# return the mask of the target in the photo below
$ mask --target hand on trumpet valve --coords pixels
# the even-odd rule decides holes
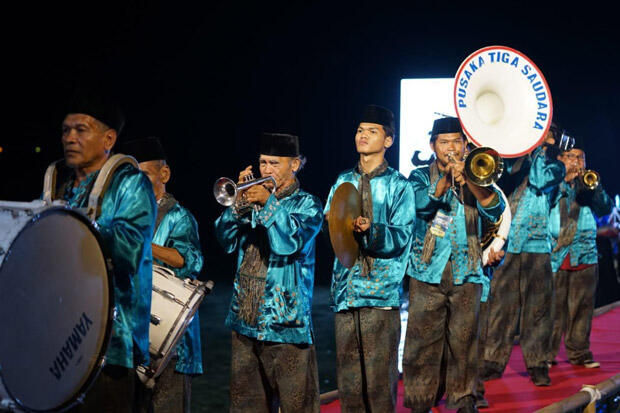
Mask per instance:
[[[457,160],[454,154],[450,153],[449,152],[448,157],[450,159],[450,163],[446,167],[446,174],[452,178],[452,184],[455,185],[461,186],[465,185],[466,181],[466,176],[464,171],[465,165],[463,160]]]
[[[271,193],[265,186],[259,184],[257,185],[253,185],[243,192],[243,197],[247,202],[257,204],[263,206],[265,205]]]
[[[244,170],[240,172],[238,180],[238,184],[242,184],[246,182],[250,181],[254,179],[252,171],[252,166],[247,166]]]
[[[365,217],[360,216],[355,219],[353,228],[354,232],[362,233],[368,230],[371,224],[370,219]]]

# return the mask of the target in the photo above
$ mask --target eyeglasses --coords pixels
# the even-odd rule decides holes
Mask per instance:
[[[569,153],[566,153],[561,156],[567,159],[572,161],[573,160],[584,159],[586,158],[582,155],[577,155]]]

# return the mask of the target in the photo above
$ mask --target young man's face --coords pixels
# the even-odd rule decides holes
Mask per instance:
[[[585,168],[585,153],[580,149],[571,149],[570,151],[566,151],[559,155],[558,159],[563,162],[566,168],[567,173],[576,173],[580,170]]]
[[[450,161],[448,154],[452,154],[455,160],[460,160],[463,158],[466,145],[464,137],[461,133],[458,132],[454,133],[446,133],[437,135],[436,141],[430,143],[431,148],[434,152],[437,159],[440,164],[445,165],[449,163]]]
[[[68,167],[76,169],[84,169],[98,164],[105,161],[116,140],[116,133],[94,118],[86,114],[68,114],[65,118],[62,124],[62,142],[66,164]]]
[[[139,162],[139,167],[148,177],[153,187],[153,190],[158,201],[165,192],[165,185],[168,181],[170,177],[170,169],[162,160],[152,160],[152,161]]]
[[[260,155],[259,162],[261,177],[272,176],[275,180],[278,189],[293,182],[295,174],[299,168],[300,164],[298,158],[266,155]]]
[[[356,148],[358,153],[362,155],[370,155],[380,153],[384,153],[386,149],[393,145],[393,138],[386,136],[385,131],[382,125],[373,123],[368,123],[362,122],[358,127],[355,137]]]

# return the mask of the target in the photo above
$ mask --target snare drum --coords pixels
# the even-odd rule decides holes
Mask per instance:
[[[154,379],[160,375],[173,355],[177,344],[187,329],[205,295],[209,293],[213,286],[213,282],[209,281],[205,283],[187,278],[181,279],[175,276],[174,272],[167,268],[153,264],[153,282],[151,308],[151,322],[149,332],[149,352],[151,357],[150,364],[137,367],[137,372],[141,380],[150,388],[154,385]]]
[[[0,201],[0,410],[53,412],[68,408],[80,400],[99,374],[103,364],[112,325],[113,305],[112,269],[110,257],[105,252],[100,235],[90,220],[80,212],[57,206],[48,206],[42,201],[24,203]]]

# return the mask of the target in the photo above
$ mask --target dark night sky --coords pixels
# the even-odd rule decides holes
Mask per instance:
[[[599,171],[610,193],[620,193],[617,165],[620,99],[618,24],[609,9],[542,9],[534,2],[516,5],[453,8],[447,3],[419,6],[410,1],[407,6],[356,2],[225,2],[195,6],[132,2],[116,8],[103,3],[99,9],[73,8],[50,3],[42,9],[28,4],[6,17],[4,58],[5,104],[10,106],[8,124],[17,129],[0,137],[1,199],[30,200],[39,195],[46,164],[61,157],[60,130],[64,105],[75,86],[85,83],[102,84],[124,102],[129,121],[121,139],[157,135],[162,137],[173,169],[173,180],[168,189],[195,214],[200,225],[209,276],[232,271],[232,259],[225,259],[212,234],[213,221],[222,210],[211,195],[212,183],[220,176],[232,177],[257,158],[257,136],[261,130],[291,132],[302,136],[302,150],[310,159],[300,178],[304,188],[324,199],[339,171],[352,166],[357,158],[352,140],[357,117],[366,103],[384,104],[398,114],[400,78],[412,77],[450,77],[469,53],[493,43],[513,47],[529,56],[545,74],[553,95],[555,113],[566,130],[587,140],[589,166]],[[327,282],[332,255],[323,239],[319,240],[317,281]],[[398,146],[388,153],[388,160],[396,167]]]

